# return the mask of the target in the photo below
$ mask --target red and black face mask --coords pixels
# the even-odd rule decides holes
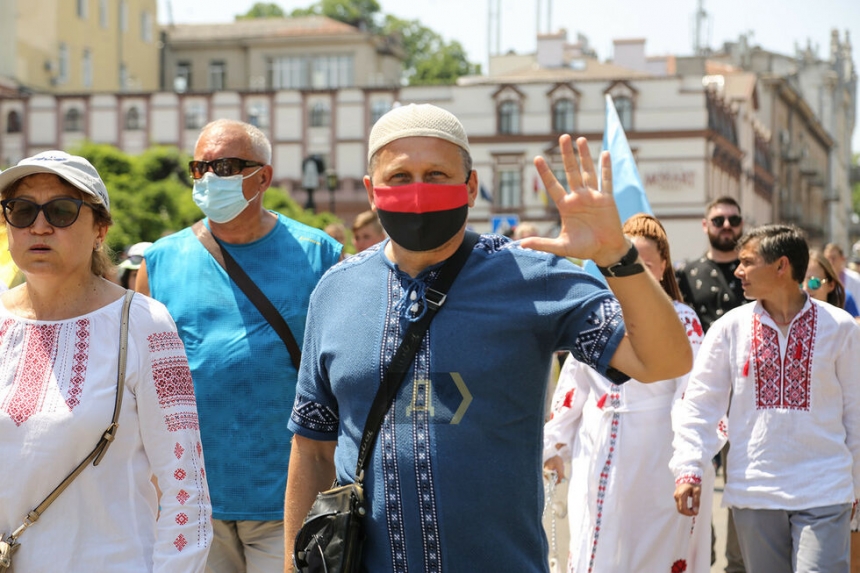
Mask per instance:
[[[468,214],[469,192],[467,184],[451,185],[417,182],[406,185],[389,187],[373,187],[374,201],[381,224],[392,240],[400,246],[408,250],[420,252],[439,248],[452,238],[462,229]]]

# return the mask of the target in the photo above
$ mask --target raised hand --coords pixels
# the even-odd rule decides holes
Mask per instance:
[[[557,238],[530,237],[522,240],[523,247],[552,253],[561,256],[592,260],[600,266],[608,266],[615,263],[625,255],[629,248],[621,229],[621,223],[612,193],[612,172],[609,151],[604,151],[600,158],[601,192],[598,188],[597,173],[585,138],[578,138],[576,142],[580,158],[579,163],[574,152],[572,137],[565,134],[558,139],[568,184],[571,190],[569,194],[555,176],[543,157],[535,157],[534,164],[549,195],[556,204],[561,220],[561,230]]]

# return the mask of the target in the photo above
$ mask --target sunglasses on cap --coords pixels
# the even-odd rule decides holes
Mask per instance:
[[[18,228],[26,228],[32,225],[36,220],[40,211],[44,213],[45,219],[52,227],[62,228],[70,226],[78,219],[82,204],[94,209],[92,205],[80,199],[70,198],[57,198],[41,204],[22,198],[13,198],[0,201],[2,206],[5,219],[11,226]]]
[[[218,177],[226,177],[240,174],[242,170],[248,167],[263,167],[263,163],[232,157],[234,158],[222,158],[210,161],[193,160],[189,162],[189,169],[192,178],[196,180],[200,179],[211,169]]]
[[[719,228],[723,227],[727,219],[731,227],[736,227],[740,226],[743,220],[741,216],[737,215],[734,215],[727,217],[721,215],[713,217],[709,220],[715,227]]]
[[[806,280],[806,285],[809,290],[818,290],[824,283],[828,282],[828,278],[819,278],[814,276],[810,277]]]

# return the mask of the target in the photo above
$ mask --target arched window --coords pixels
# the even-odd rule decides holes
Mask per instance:
[[[317,101],[312,106],[310,113],[310,127],[327,127],[330,122],[330,117],[329,108],[327,104],[321,101]]]
[[[143,127],[141,125],[140,114],[137,107],[131,107],[126,111],[125,120],[125,129],[131,131],[139,130]]]
[[[520,111],[518,102],[508,100],[499,104],[498,111],[498,130],[500,134],[518,134],[520,131]]]
[[[630,131],[632,127],[633,101],[628,97],[622,96],[613,99],[622,128],[626,131]]]
[[[69,108],[65,113],[64,117],[63,132],[79,132],[83,131],[83,116],[77,108]]]
[[[575,107],[574,102],[570,99],[558,99],[553,106],[553,131],[556,133],[573,133],[575,129]]]
[[[7,114],[6,129],[6,133],[12,134],[13,133],[19,133],[22,131],[21,118],[18,112],[13,110]]]

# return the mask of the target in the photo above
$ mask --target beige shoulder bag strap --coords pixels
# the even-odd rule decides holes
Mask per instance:
[[[124,300],[121,323],[117,378],[117,386],[114,411],[111,423],[105,431],[94,449],[38,506],[29,512],[24,521],[9,537],[0,536],[0,571],[11,567],[11,556],[18,547],[17,538],[29,527],[37,521],[44,512],[85,468],[92,461],[94,466],[99,464],[116,435],[121,408],[126,369],[128,338],[129,313],[131,301],[135,293],[131,290],[127,290]]]

